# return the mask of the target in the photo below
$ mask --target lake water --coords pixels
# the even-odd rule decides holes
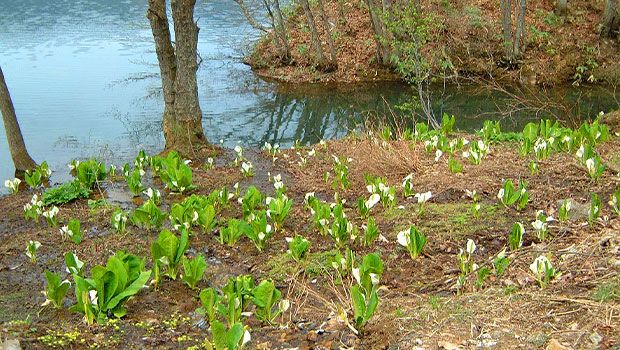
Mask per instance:
[[[66,179],[66,165],[71,159],[95,156],[120,163],[132,157],[142,148],[155,153],[163,144],[160,122],[162,107],[159,74],[150,28],[145,16],[147,0],[0,0],[0,63],[5,75],[29,152],[37,162],[46,160],[56,172],[55,181]],[[209,140],[231,146],[240,143],[246,146],[258,146],[267,141],[290,145],[296,138],[308,143],[344,135],[358,124],[367,113],[382,115],[389,114],[394,105],[408,101],[411,92],[407,86],[397,83],[288,87],[266,82],[256,77],[241,60],[259,34],[247,25],[236,4],[230,0],[199,1],[196,10],[200,31],[198,48],[203,61],[198,72],[198,80],[204,127]],[[480,113],[497,117],[497,111],[505,106],[505,100],[498,94],[476,93],[472,87],[433,88],[433,107],[437,113],[446,112],[457,115],[457,127],[468,130],[480,127]],[[570,99],[583,92],[582,112],[586,117],[618,106],[610,94],[598,89],[557,93],[557,99]],[[13,177],[13,169],[4,131],[0,131],[0,180]],[[506,128],[519,128],[532,113],[523,113],[505,122]]]

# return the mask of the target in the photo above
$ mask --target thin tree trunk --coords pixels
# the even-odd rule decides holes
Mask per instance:
[[[618,0],[607,0],[604,13],[602,22],[602,26],[600,35],[604,38],[613,38],[620,37],[620,9],[618,6]]]
[[[244,16],[248,22],[252,27],[263,32],[268,33],[270,29],[257,22],[250,12],[249,8],[245,4],[244,0],[234,0],[239,6]],[[265,1],[265,5],[267,8],[268,12],[270,12],[270,10],[268,5]],[[273,17],[272,19],[272,28],[273,26]]]
[[[342,26],[346,26],[347,22],[347,18],[346,18],[344,6],[345,2],[345,0],[337,0],[338,10],[338,15],[339,19],[338,20],[338,24]]]
[[[27,151],[18,122],[13,104],[10,95],[1,67],[0,68],[0,111],[2,115],[7,141],[15,169],[15,175],[21,178],[26,170],[31,170],[36,167],[36,164]]]
[[[315,53],[316,57],[316,63],[321,71],[326,65],[319,35],[317,29],[315,20],[309,5],[308,0],[300,0],[303,10],[304,11],[311,34],[311,41],[314,48]]]
[[[524,50],[525,36],[525,18],[526,12],[527,0],[516,0],[518,1],[516,5],[517,9],[517,17],[515,35],[513,39],[514,41],[513,57],[516,59],[520,58],[523,50]]]
[[[193,19],[195,0],[172,0],[171,5],[174,24],[176,51],[172,44],[165,0],[149,0],[148,5],[147,18],[149,19],[156,47],[156,52],[160,68],[165,105],[164,109],[162,126],[166,143],[166,150],[177,150],[186,156],[193,156],[195,148],[206,142],[202,125],[202,113],[199,105],[196,72],[198,67],[197,55],[198,28]]]
[[[567,0],[557,0],[555,9],[555,13],[560,16],[565,16],[567,13],[568,8],[567,7]]]
[[[320,16],[322,20],[325,32],[327,39],[328,47],[330,51],[330,63],[326,70],[332,71],[337,69],[338,65],[337,57],[337,53],[333,38],[331,32],[331,25],[325,11],[324,7],[323,0],[318,0],[318,5]]]
[[[390,51],[388,43],[386,41],[388,40],[387,36],[387,32],[384,25],[380,15],[376,12],[381,9],[375,4],[374,0],[366,0],[373,30],[375,34],[374,38],[377,48],[377,56],[381,64],[385,66],[389,66],[390,55]]]
[[[502,23],[502,31],[504,43],[503,43],[505,50],[505,59],[511,62],[513,59],[513,47],[512,24],[512,15],[511,17],[512,9],[512,5],[511,0],[500,0],[500,7]]]
[[[286,25],[281,9],[280,5],[279,0],[274,0],[274,7],[276,18],[276,30],[280,39],[282,43],[282,48],[283,50],[282,55],[282,59],[285,64],[290,64],[291,62],[290,46],[288,40],[286,29]]]

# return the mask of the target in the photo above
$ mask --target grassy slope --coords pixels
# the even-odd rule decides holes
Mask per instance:
[[[237,168],[226,165],[208,171],[194,169],[199,195],[240,180],[242,188],[253,184],[271,193],[265,172],[281,173],[295,205],[281,232],[276,233],[262,254],[245,238],[232,248],[218,244],[214,232],[197,232],[191,239],[191,253],[203,252],[210,260],[206,278],[198,287],[222,286],[229,276],[249,273],[258,278],[272,277],[293,306],[283,319],[289,328],[262,326],[252,317],[246,322],[252,327],[252,346],[260,349],[353,346],[362,349],[433,347],[445,342],[471,348],[483,341],[501,348],[540,348],[554,338],[574,348],[588,348],[597,333],[601,346],[620,345],[618,258],[620,219],[613,215],[606,224],[582,225],[583,218],[568,223],[551,225],[552,239],[539,244],[529,227],[537,209],[555,211],[559,199],[568,198],[586,204],[594,191],[605,201],[618,186],[617,170],[606,172],[599,182],[592,182],[570,154],[555,154],[540,163],[541,173],[531,176],[527,167],[530,158],[519,157],[515,143],[493,144],[491,153],[479,166],[465,164],[463,174],[450,174],[445,156],[437,162],[416,143],[400,141],[385,142],[364,136],[329,142],[326,149],[316,144],[317,156],[309,158],[307,167],[299,167],[297,151],[287,150],[273,166],[268,155],[247,152],[258,173],[253,179],[243,180]],[[159,289],[147,288],[127,304],[128,316],[102,327],[84,327],[79,314],[48,308],[41,309],[44,270],[64,271],[62,255],[72,249],[89,267],[104,262],[113,251],[124,248],[135,254],[149,255],[148,247],[158,234],[131,227],[128,234],[118,237],[109,226],[110,208],[89,209],[85,200],[60,207],[60,223],[74,217],[80,218],[87,233],[81,245],[61,240],[58,231],[22,219],[22,206],[32,194],[23,192],[0,199],[0,294],[0,335],[18,336],[24,347],[99,347],[174,348],[199,344],[207,333],[194,311],[199,305],[197,294],[178,281],[164,281]],[[398,197],[399,208],[384,210],[379,206],[371,212],[388,242],[377,241],[373,248],[355,247],[357,257],[373,250],[380,253],[387,268],[381,282],[379,310],[360,337],[356,336],[336,317],[338,306],[347,307],[346,287],[352,282],[349,276],[341,282],[330,267],[329,258],[334,254],[332,241],[310,227],[310,213],[302,205],[304,194],[311,191],[326,201],[334,195],[330,185],[321,180],[325,171],[332,171],[332,154],[352,158],[350,173],[351,188],[340,193],[352,206],[360,195],[367,195],[363,182],[364,173],[386,176],[390,185],[399,186],[402,178],[413,171],[415,191],[432,191],[434,195],[421,218],[415,200]],[[458,296],[452,287],[458,273],[456,255],[468,238],[477,242],[476,263],[483,264],[505,247],[507,235],[515,220],[525,223],[527,231],[524,248],[511,255],[511,265],[503,278],[490,277],[483,289],[468,288]],[[531,202],[523,212],[498,206],[496,196],[503,178],[528,180]],[[413,262],[396,241],[397,230],[415,223],[430,239],[423,256]],[[548,253],[555,267],[563,273],[560,279],[540,291],[527,266],[541,253]],[[300,266],[287,258],[285,237],[300,233],[312,240],[311,256]],[[620,139],[616,137],[599,147],[604,162],[617,165]],[[39,262],[34,266],[23,253],[26,242],[31,239],[42,242]],[[481,218],[475,219],[470,215],[471,202],[465,195],[465,189],[478,191],[483,208]],[[237,201],[220,215],[221,221],[242,215]],[[183,198],[166,195],[164,208]],[[351,207],[348,214],[357,225],[362,224]],[[126,190],[123,181],[108,185]],[[610,208],[604,204],[604,215],[611,215]],[[223,163],[232,161],[230,153]]]

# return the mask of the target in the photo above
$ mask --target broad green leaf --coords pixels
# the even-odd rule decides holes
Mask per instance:
[[[242,338],[244,334],[244,328],[242,324],[240,323],[235,323],[227,333],[226,336],[226,343],[228,347],[229,350],[233,350],[237,349]]]
[[[141,273],[139,277],[134,281],[123,291],[110,300],[107,306],[108,309],[112,309],[116,307],[117,304],[127,298],[136,294],[143,288],[144,288],[151,274],[151,270],[148,270]]]

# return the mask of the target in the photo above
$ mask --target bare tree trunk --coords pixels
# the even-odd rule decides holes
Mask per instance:
[[[565,16],[567,13],[568,8],[567,7],[567,0],[557,0],[556,2],[555,13],[560,16]]]
[[[13,104],[10,95],[1,67],[0,68],[0,111],[2,115],[7,140],[12,159],[15,167],[15,175],[21,177],[26,170],[31,170],[36,167],[36,164],[27,151],[18,122]]]
[[[618,6],[618,0],[607,0],[603,17],[601,31],[600,35],[604,38],[620,38],[620,9]]]
[[[327,39],[328,47],[330,51],[330,61],[329,65],[326,70],[328,71],[332,71],[336,70],[338,66],[337,57],[337,53],[331,31],[332,26],[326,14],[324,7],[323,0],[318,0],[318,5],[320,16],[322,20],[325,32]]]
[[[149,7],[147,13],[155,42],[157,58],[159,63],[165,104],[162,123],[164,135],[166,142],[166,150],[177,150],[186,156],[193,156],[195,147],[198,147],[206,143],[202,123],[202,113],[199,105],[196,72],[198,67],[197,55],[198,28],[193,19],[195,0],[171,0],[172,15],[174,23],[176,51],[172,44],[165,0],[149,0]]]
[[[513,58],[516,59],[520,58],[523,50],[524,50],[525,36],[525,18],[526,12],[527,0],[517,0],[516,6],[517,8],[517,15],[516,28],[514,38]]]
[[[276,33],[280,38],[282,45],[282,61],[286,64],[290,64],[291,62],[290,46],[288,40],[286,29],[286,23],[282,14],[280,5],[279,0],[274,0],[274,6],[276,18],[276,23],[275,25]]]
[[[239,6],[244,16],[250,25],[254,28],[263,32],[268,33],[269,29],[266,27],[257,22],[250,12],[249,8],[248,8],[243,0],[235,0],[235,1]],[[265,7],[266,6],[268,11],[270,11],[269,7],[267,3],[265,3]],[[272,21],[272,26],[273,24],[273,19]]]
[[[502,23],[502,31],[504,43],[503,43],[505,50],[505,59],[511,62],[513,59],[513,47],[512,24],[512,5],[511,0],[500,0],[500,7]]]
[[[285,22],[279,4],[279,0],[273,0],[273,11],[269,0],[263,0],[262,2],[268,16],[272,33],[273,31],[273,41],[278,51],[281,62],[287,65],[291,63],[290,47],[288,41]],[[251,26],[266,33],[270,32],[269,28],[262,25],[256,20],[248,7],[243,0],[234,0],[239,6],[246,19]]]
[[[390,65],[390,57],[391,51],[388,42],[387,31],[383,22],[381,18],[382,12],[378,13],[381,9],[375,2],[374,0],[366,0],[373,30],[375,34],[374,38],[377,48],[377,56],[379,60],[382,65],[386,66]]]
[[[338,24],[342,26],[346,26],[347,22],[347,18],[346,18],[344,6],[345,2],[345,0],[337,0],[338,10],[338,15],[339,19],[338,20]]]
[[[307,20],[308,25],[311,33],[311,41],[314,48],[316,59],[316,64],[320,70],[321,70],[328,65],[325,64],[325,60],[323,52],[319,35],[317,29],[315,20],[309,5],[308,0],[300,0],[301,5]]]

